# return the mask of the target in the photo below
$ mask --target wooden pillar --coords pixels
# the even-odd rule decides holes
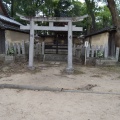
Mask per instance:
[[[30,21],[30,36],[29,49],[29,63],[28,67],[33,67],[34,53],[34,22],[32,18]]]
[[[72,22],[70,20],[68,23],[68,65],[66,70],[68,71],[66,72],[73,72],[73,68],[72,59]]]

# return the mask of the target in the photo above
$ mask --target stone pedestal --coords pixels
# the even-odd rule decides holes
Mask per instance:
[[[15,61],[15,56],[11,55],[10,57],[10,55],[6,55],[5,58],[5,63],[10,63]]]
[[[22,55],[16,55],[15,57],[15,61],[18,62],[26,62],[27,60],[27,59],[26,55],[20,54]]]
[[[74,72],[74,69],[72,68],[66,68],[66,73],[71,74],[75,73]]]

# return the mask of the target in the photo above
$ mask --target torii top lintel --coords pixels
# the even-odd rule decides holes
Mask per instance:
[[[32,19],[34,21],[40,21],[53,22],[67,22],[71,21],[72,22],[83,21],[84,18],[88,17],[88,15],[86,15],[79,17],[26,17],[17,13],[15,14],[20,17],[20,19],[27,21],[30,21]]]

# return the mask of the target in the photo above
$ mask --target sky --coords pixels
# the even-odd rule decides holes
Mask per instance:
[[[78,1],[84,2],[84,0],[80,0]]]
[[[98,5],[101,6],[105,5],[105,4],[101,2],[100,1]],[[86,1],[84,0],[77,0],[83,3],[84,2]]]
[[[84,2],[84,0],[83,0],[79,0],[77,1]]]

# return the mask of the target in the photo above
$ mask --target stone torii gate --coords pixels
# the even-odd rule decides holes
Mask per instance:
[[[69,72],[73,71],[72,55],[72,31],[81,31],[84,29],[81,27],[77,27],[73,25],[72,26],[72,22],[82,21],[82,20],[88,16],[89,15],[85,15],[80,17],[26,17],[19,14],[17,14],[20,18],[21,19],[26,21],[30,21],[30,24],[26,26],[20,26],[20,29],[26,30],[30,30],[30,38],[29,53],[29,63],[28,67],[32,68],[33,67],[34,57],[33,55],[34,51],[34,30],[44,30],[59,31],[68,31],[68,64],[66,69],[68,73]],[[39,26],[36,24],[35,23],[35,22],[39,22],[37,21],[49,22],[49,26]],[[54,26],[53,23],[56,22],[67,22],[68,24],[69,25],[62,26],[58,27],[60,26]]]

